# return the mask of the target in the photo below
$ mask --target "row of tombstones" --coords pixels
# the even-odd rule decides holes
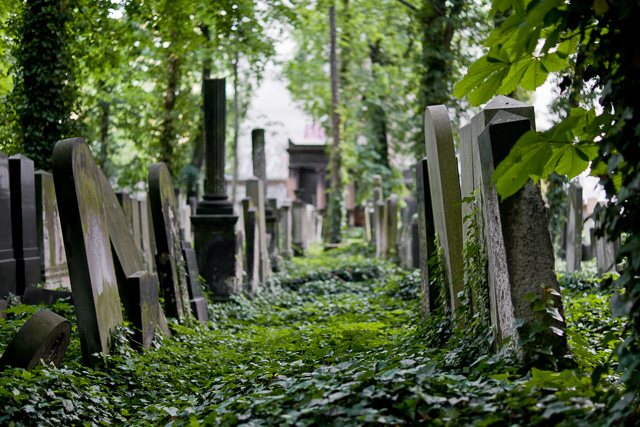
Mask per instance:
[[[87,145],[81,138],[58,141],[53,152],[53,174],[33,170],[33,161],[19,154],[10,158],[0,154],[0,200],[2,207],[0,275],[3,297],[10,293],[21,296],[24,302],[50,302],[62,296],[71,296],[74,303],[83,356],[86,363],[91,364],[97,353],[109,353],[113,331],[123,322],[123,314],[133,324],[135,332],[130,341],[136,347],[149,347],[156,331],[170,335],[166,317],[183,318],[194,317],[203,323],[208,320],[207,307],[200,281],[195,253],[190,244],[181,240],[178,222],[179,214],[170,174],[164,162],[150,165],[148,201],[132,199],[125,193],[115,194],[103,172],[96,165]],[[30,368],[44,357],[46,361],[60,363],[70,336],[69,321],[43,309],[29,320],[4,352],[0,364]],[[39,288],[35,284],[48,281],[64,287],[67,276],[72,294]],[[160,306],[160,294],[165,304]]]

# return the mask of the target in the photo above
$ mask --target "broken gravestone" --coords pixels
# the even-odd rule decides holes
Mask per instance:
[[[52,364],[59,368],[69,343],[71,332],[71,325],[68,320],[48,310],[42,310],[35,313],[20,329],[5,350],[0,361],[0,366],[8,366],[16,368],[22,368],[29,371],[41,364]]]

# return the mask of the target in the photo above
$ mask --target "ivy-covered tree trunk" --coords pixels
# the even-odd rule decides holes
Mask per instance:
[[[333,143],[330,163],[331,173],[331,196],[329,200],[328,214],[329,218],[329,239],[330,243],[339,243],[341,239],[342,209],[342,182],[341,171],[342,165],[340,131],[340,109],[338,63],[336,35],[335,6],[331,6],[329,10],[330,30],[330,54],[331,88],[332,99],[331,106],[332,130]]]
[[[69,21],[70,13],[64,0],[27,0],[24,4],[18,24],[18,40],[16,52],[17,70],[12,97],[12,103],[19,118],[19,131],[23,152],[34,161],[36,169],[51,170],[51,159],[54,145],[58,140],[72,136],[74,125],[71,116],[77,97],[71,57],[69,50],[69,37],[66,26]]]
[[[166,94],[165,93],[163,116],[162,128],[159,141],[159,146],[160,150],[158,160],[167,164],[172,176],[178,176],[178,170],[176,170],[178,163],[174,157],[176,133],[175,115],[174,112],[176,101],[177,92],[179,87],[180,75],[180,63],[179,56],[171,52],[168,55],[167,67],[168,68]]]

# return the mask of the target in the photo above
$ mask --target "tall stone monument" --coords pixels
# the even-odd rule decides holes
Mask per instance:
[[[254,176],[245,181],[247,197],[251,200],[251,205],[256,209],[255,216],[255,220],[258,226],[258,247],[255,249],[258,251],[259,267],[259,281],[262,287],[266,286],[266,280],[270,273],[269,255],[267,245],[267,230],[264,197],[264,188],[263,181]]]
[[[10,292],[16,294],[16,261],[14,256],[12,230],[11,205],[9,171],[8,156],[0,151],[0,222],[2,225],[0,228],[0,302]]]
[[[242,286],[242,245],[236,231],[238,216],[234,215],[233,204],[229,201],[226,191],[226,183],[224,174],[226,157],[226,110],[225,79],[205,79],[203,85],[204,107],[204,131],[206,155],[206,172],[205,193],[196,210],[196,215],[191,217],[194,228],[194,242],[201,274],[209,287],[214,300],[227,301],[231,295],[240,293]]]
[[[16,260],[16,293],[22,295],[26,286],[34,285],[40,283],[40,259],[38,247],[36,213],[35,181],[33,160],[21,154],[9,157],[9,166],[11,197],[11,209],[14,256]]]
[[[492,321],[497,329],[499,346],[510,336],[512,345],[522,337],[529,338],[537,324],[545,324],[550,328],[535,332],[535,338],[526,342],[520,353],[526,359],[539,349],[550,348],[556,357],[563,357],[567,346],[566,336],[563,331],[565,326],[562,300],[555,270],[555,261],[546,212],[539,185],[530,180],[515,194],[500,202],[495,185],[491,181],[495,166],[505,158],[520,136],[532,128],[530,118],[503,111],[499,111],[480,135],[477,142],[480,155],[480,174],[482,178],[482,192],[485,244],[489,262],[489,291]],[[535,309],[534,300],[542,301],[547,310]]]
[[[568,273],[570,273],[581,270],[582,252],[582,234],[583,224],[582,215],[583,211],[582,194],[582,188],[579,183],[574,182],[570,184],[568,195],[568,214],[566,230],[566,268]]]
[[[450,301],[453,312],[460,304],[458,293],[463,289],[463,242],[462,219],[459,177],[451,124],[447,109],[444,105],[428,106],[425,112],[425,137],[431,198],[435,228],[444,254],[445,280],[448,285]]]

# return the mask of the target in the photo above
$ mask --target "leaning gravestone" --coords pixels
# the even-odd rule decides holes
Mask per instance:
[[[435,229],[443,249],[445,278],[448,285],[452,314],[460,304],[458,294],[463,288],[462,274],[463,270],[463,242],[462,219],[459,177],[452,130],[447,108],[442,105],[428,106],[425,112],[425,139],[427,155],[429,180]]]
[[[187,280],[189,295],[189,300],[192,311],[196,318],[202,325],[206,324],[209,320],[207,302],[200,284],[200,277],[195,250],[191,248],[190,242],[181,242],[182,252],[185,262],[185,266],[187,273]]]
[[[555,271],[555,261],[544,203],[538,186],[529,180],[521,190],[500,202],[495,185],[491,181],[495,166],[505,158],[514,144],[531,126],[530,118],[499,111],[478,138],[478,150],[480,157],[485,244],[489,261],[489,291],[492,321],[497,329],[499,346],[509,337],[513,337],[512,346],[520,338],[529,336],[536,324],[545,324],[550,328],[537,332],[533,342],[528,342],[522,349],[521,356],[526,358],[539,349],[550,348],[556,357],[563,357],[568,343],[564,334],[564,315],[559,285]],[[547,306],[547,310],[536,310],[534,303],[536,299]]]
[[[141,269],[142,262],[128,229],[128,225],[104,174],[98,169],[84,140],[80,138],[59,141],[55,146],[53,156],[53,172],[63,234],[83,356],[85,363],[93,364],[93,354],[101,352],[108,353],[111,345],[111,336],[117,326],[122,324],[121,295],[125,298],[125,309],[130,320],[148,337],[147,325],[151,322],[158,325],[168,334],[166,322],[157,302],[157,280],[138,281],[137,288],[131,288],[131,280]],[[140,311],[147,317],[138,320],[133,313],[135,303],[142,304]],[[156,301],[153,307],[154,288]]]
[[[568,273],[572,273],[581,269],[582,254],[582,230],[583,226],[582,215],[582,188],[579,184],[574,182],[569,186],[568,201],[568,214],[566,232],[566,269]]]
[[[429,268],[429,258],[434,255],[435,247],[435,228],[434,223],[428,171],[428,163],[425,157],[416,164],[416,186],[418,209],[419,245],[419,267],[421,271],[421,311],[424,316],[435,309],[438,293],[437,289],[430,287]]]
[[[34,285],[40,282],[40,259],[38,247],[36,213],[36,207],[34,165],[32,160],[21,154],[9,158],[10,185],[11,191],[11,208],[14,256],[16,260],[16,293],[22,295],[26,286]]]
[[[41,262],[41,273],[42,283],[48,288],[57,288],[62,287],[70,289],[69,275],[59,215],[58,205],[55,193],[53,175],[43,171],[35,171],[37,229],[38,245]]]
[[[3,225],[0,228],[0,301],[10,292],[16,295],[16,261],[14,257],[11,215],[11,203],[9,174],[8,157],[4,153],[0,152],[0,223]]]
[[[16,368],[22,368],[29,371],[42,363],[49,364],[59,367],[69,344],[71,332],[71,325],[68,320],[48,310],[42,310],[35,313],[20,329],[5,350],[0,361],[0,366],[8,366]]]
[[[167,165],[161,162],[152,164],[149,168],[149,200],[152,214],[156,245],[156,264],[161,287],[165,303],[165,311],[168,316],[177,318],[190,317],[189,297],[179,237],[179,230],[177,222],[177,209],[174,191],[170,174]]]

